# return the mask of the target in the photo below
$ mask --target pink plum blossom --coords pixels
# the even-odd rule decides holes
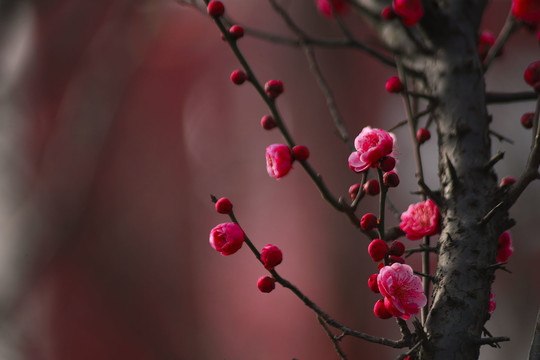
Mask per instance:
[[[210,244],[215,250],[219,252],[223,255],[229,255],[233,254],[238,251],[241,247],[245,239],[244,233],[240,226],[235,223],[223,223],[218,225],[211,230],[209,240]]]
[[[497,262],[501,263],[507,261],[513,252],[514,250],[512,246],[512,241],[509,232],[504,231],[499,238],[498,242],[499,244],[497,252]]]
[[[354,172],[362,172],[373,166],[377,166],[378,161],[393,152],[394,138],[386,131],[379,129],[373,129],[369,126],[364,128],[356,138],[354,144],[357,151],[353,152],[348,158],[349,166]]]
[[[395,263],[390,266],[384,266],[380,271],[377,279],[379,289],[384,298],[384,304],[389,313],[397,317],[407,320],[410,316],[419,312],[420,308],[426,305],[427,300],[423,290],[422,282],[418,275],[414,275],[412,268],[405,264]]]
[[[281,144],[273,144],[268,146],[266,150],[266,161],[267,171],[270,176],[278,179],[284,176],[289,172],[292,167],[292,158],[290,149],[288,146]]]
[[[415,204],[411,204],[405,212],[401,216],[401,222],[399,226],[401,230],[405,232],[408,239],[413,240],[418,240],[426,236],[436,235],[440,231],[439,218],[439,211],[435,203],[430,199],[426,200],[426,201]]]

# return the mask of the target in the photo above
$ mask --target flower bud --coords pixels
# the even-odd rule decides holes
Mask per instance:
[[[241,85],[242,84],[247,80],[248,76],[244,71],[240,70],[236,70],[232,72],[230,77],[232,82],[237,85]]]
[[[524,113],[521,118],[521,123],[523,127],[527,129],[531,129],[533,126],[534,113],[530,112],[532,113]]]
[[[302,161],[304,161],[308,159],[309,155],[309,150],[306,146],[300,145],[298,145],[293,147],[293,152],[295,160]]]
[[[483,31],[480,35],[478,43],[478,51],[480,59],[483,61],[486,57],[489,51],[494,44],[495,42],[495,38],[493,34],[489,31]]]
[[[240,226],[235,223],[223,223],[218,225],[211,230],[209,240],[210,244],[215,250],[219,252],[223,255],[229,255],[233,254],[238,251],[241,247],[245,239],[244,233]]]
[[[266,151],[267,169],[268,174],[272,177],[278,179],[284,176],[289,172],[292,167],[292,158],[290,149],[288,146],[281,144],[274,144],[267,147]]]
[[[276,127],[277,125],[277,124],[274,118],[270,115],[266,115],[262,117],[261,122],[261,126],[266,130],[270,130]]]
[[[374,179],[370,179],[372,180],[368,180],[364,185],[364,189],[367,194],[373,196],[378,195],[380,192],[380,186],[378,181]]]
[[[384,20],[391,20],[395,18],[396,18],[397,15],[396,14],[390,6],[386,6],[388,7],[383,8],[381,15]]]
[[[501,181],[500,185],[499,185],[500,187],[509,186],[515,183],[518,180],[514,177],[504,177]]]
[[[268,270],[273,270],[275,266],[279,265],[282,261],[283,257],[282,252],[278,247],[270,244],[268,244],[262,249],[261,254],[261,260],[264,264],[265,268]]]
[[[391,171],[392,172],[388,172],[383,175],[383,183],[388,187],[396,187],[398,186],[400,181],[398,176],[395,172]]]
[[[390,93],[400,93],[403,89],[403,85],[401,81],[398,76],[393,76],[388,79],[385,85],[386,91]]]
[[[387,252],[391,255],[400,257],[401,256],[404,254],[405,248],[402,242],[396,240],[392,242],[389,248],[389,252]]]
[[[377,218],[374,214],[370,213],[366,213],[361,219],[360,225],[363,230],[368,231],[369,231],[377,227],[378,222]]]
[[[421,4],[419,0],[393,0],[393,8],[396,14],[400,15],[405,26],[412,26],[416,24],[423,16],[423,9]]]
[[[258,279],[257,286],[260,291],[264,293],[268,293],[275,289],[275,279],[269,276],[263,276]]]
[[[531,63],[527,68],[524,73],[524,78],[525,82],[534,88],[536,92],[540,92],[540,61],[536,61],[536,62]]]
[[[377,280],[378,274],[373,274],[369,277],[368,281],[368,285],[371,291],[375,292],[373,293],[378,293],[380,292],[378,286]]]
[[[278,96],[284,91],[283,84],[281,81],[277,80],[271,80],[266,83],[264,88],[267,95],[270,99],[274,99]]]
[[[387,172],[391,171],[395,168],[396,162],[395,158],[394,158],[390,156],[385,156],[387,157],[382,158],[379,163],[379,167],[382,171]]]
[[[381,319],[388,319],[392,317],[392,316],[388,311],[384,303],[384,300],[380,299],[376,303],[373,310],[375,315],[376,316]]]
[[[431,138],[431,135],[428,129],[424,128],[420,128],[417,132],[416,137],[418,144],[422,144],[424,143]]]
[[[228,214],[231,212],[232,208],[232,204],[230,200],[226,198],[220,198],[215,204],[216,211],[219,213],[224,214]]]
[[[360,188],[360,184],[355,184],[351,185],[348,191],[349,193],[350,198],[353,200],[355,200],[359,192]]]
[[[405,264],[405,259],[401,257],[392,255],[389,255],[388,260],[388,261],[390,265],[396,263]]]
[[[376,262],[381,261],[385,256],[388,250],[388,246],[387,245],[383,240],[379,239],[375,239],[369,244],[368,248],[368,252],[372,259]]]
[[[236,40],[244,36],[244,30],[242,26],[238,25],[234,25],[229,29],[229,33],[232,39]]]
[[[207,6],[207,11],[210,16],[216,19],[222,16],[224,13],[225,8],[222,2],[217,0],[213,0],[215,1],[210,1]]]

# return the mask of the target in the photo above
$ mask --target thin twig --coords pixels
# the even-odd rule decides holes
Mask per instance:
[[[336,351],[342,360],[347,360],[346,356],[342,351],[336,338],[329,329],[324,321],[321,317],[322,316],[317,316],[319,322],[332,342]]]
[[[514,141],[504,136],[503,135],[492,130],[489,130],[489,134],[496,137],[500,142],[505,141],[509,143],[510,144],[514,144]]]
[[[489,170],[497,163],[504,158],[504,152],[499,151],[499,152],[490,159],[484,166],[484,170]]]
[[[499,53],[511,34],[519,27],[510,10],[504,24],[493,46],[489,50],[484,61],[484,72],[486,72],[489,68]]]
[[[492,345],[497,343],[500,342],[510,341],[510,339],[511,338],[502,336],[503,337],[494,337],[482,338],[477,340],[476,343],[482,345]]]
[[[485,99],[487,104],[497,104],[513,102],[526,101],[536,100],[538,98],[538,94],[534,92],[517,92],[513,93],[491,92],[487,92]]]

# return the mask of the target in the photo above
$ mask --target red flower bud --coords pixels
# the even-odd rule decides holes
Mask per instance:
[[[386,6],[388,7],[383,8],[382,13],[382,18],[385,20],[390,20],[394,19],[397,15],[396,14],[390,6]]]
[[[480,59],[483,61],[486,57],[489,51],[494,44],[495,42],[495,38],[493,34],[489,31],[483,31],[480,35],[478,43],[478,51]]]
[[[306,146],[300,145],[296,145],[298,146],[294,146],[293,149],[294,158],[299,161],[304,161],[308,159],[309,155],[309,150]]]
[[[387,250],[388,252],[388,247],[387,245],[383,240],[379,239],[375,239],[369,244],[368,248],[368,252],[372,259],[376,262],[380,261],[381,260],[385,257]]]
[[[383,180],[384,184],[388,187],[396,187],[398,186],[400,181],[398,176],[395,172],[391,171],[392,172],[388,172],[383,175]]]
[[[401,256],[404,254],[405,248],[402,242],[396,240],[392,242],[389,248],[389,254],[395,256]]]
[[[274,99],[278,96],[284,91],[283,84],[280,80],[270,80],[265,84],[265,88],[264,88],[267,95],[270,99]]]
[[[517,179],[514,177],[505,177],[501,180],[500,187],[507,186],[511,185],[515,183]]]
[[[533,127],[533,125],[534,113],[524,113],[521,118],[521,123],[524,128],[529,129]]]
[[[524,73],[524,81],[535,89],[535,91],[540,92],[540,61],[536,61],[536,62],[531,63],[527,68]]]
[[[241,85],[242,84],[247,80],[248,76],[244,71],[240,70],[236,70],[232,72],[230,77],[232,82],[237,85]]]
[[[223,255],[229,255],[233,254],[238,251],[241,247],[245,239],[244,233],[240,226],[235,223],[223,223],[218,225],[211,230],[209,240],[210,244],[215,250],[219,252]]]
[[[264,264],[265,268],[268,270],[273,270],[275,266],[279,265],[282,261],[283,257],[282,252],[278,247],[270,244],[268,244],[262,249],[261,254],[261,260]]]
[[[224,13],[225,9],[223,4],[221,1],[215,0],[214,1],[210,1],[207,6],[207,11],[210,16],[216,19],[217,18],[221,17]]]
[[[420,128],[417,132],[416,137],[418,144],[422,144],[424,143],[431,138],[431,135],[428,129],[424,128]]]
[[[517,19],[531,24],[535,24],[540,23],[540,6],[537,0],[513,0],[512,8],[511,9],[513,16]]]
[[[367,194],[373,196],[378,195],[380,192],[380,185],[378,181],[374,179],[370,179],[372,180],[368,180],[364,185],[364,189]]]
[[[397,14],[402,17],[403,23],[407,26],[412,26],[416,24],[423,16],[423,9],[421,4],[419,0],[393,0],[393,8],[396,13]]]
[[[373,274],[369,277],[368,281],[368,285],[371,291],[375,292],[373,293],[378,293],[380,292],[378,286],[377,280],[378,274]]]
[[[232,208],[232,204],[229,199],[225,198],[220,198],[215,204],[216,211],[219,213],[224,214],[228,214],[231,212]]]
[[[269,276],[263,276],[258,279],[257,286],[260,291],[264,293],[268,293],[275,289],[275,279]]]
[[[404,258],[392,255],[391,254],[388,258],[389,263],[390,265],[394,263],[406,264],[405,263],[405,259]]]
[[[361,219],[360,224],[362,229],[366,231],[369,231],[377,227],[378,223],[377,217],[374,214],[370,213],[366,213]]]
[[[229,29],[229,33],[232,39],[236,40],[244,36],[244,30],[242,26],[238,25],[234,25]]]
[[[262,117],[261,122],[261,126],[266,130],[270,130],[276,127],[277,125],[275,119],[270,115],[266,115]]]
[[[380,299],[376,303],[373,310],[375,315],[376,316],[381,319],[388,319],[392,317],[392,316],[388,311],[384,303],[384,300]]]
[[[403,85],[401,81],[398,76],[393,76],[388,79],[385,85],[386,91],[390,93],[400,93],[403,89]]]
[[[396,159],[390,156],[385,156],[387,157],[382,158],[379,163],[379,167],[382,171],[387,172],[393,170],[396,164]]]
[[[359,192],[360,188],[360,184],[354,184],[352,185],[351,185],[348,191],[349,193],[349,195],[352,200],[356,199],[357,196]]]

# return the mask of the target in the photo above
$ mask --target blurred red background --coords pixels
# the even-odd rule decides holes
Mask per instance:
[[[341,323],[372,335],[399,338],[399,332],[393,320],[384,321],[373,317],[372,306],[379,297],[368,290],[367,279],[377,268],[366,252],[367,241],[344,217],[327,205],[300,166],[278,182],[266,174],[264,155],[266,145],[283,141],[277,131],[264,131],[258,122],[268,111],[250,85],[234,86],[228,75],[240,66],[207,15],[170,0],[128,0],[107,1],[43,0],[4,7],[1,53],[1,132],[0,137],[1,195],[0,292],[2,303],[2,358],[43,360],[102,359],[332,359],[338,357],[312,311],[280,285],[270,294],[261,294],[256,287],[257,279],[266,273],[246,247],[230,258],[221,256],[208,245],[209,229],[229,219],[215,212],[209,194],[231,198],[240,224],[259,249],[270,242],[284,250],[284,261],[277,270]],[[311,148],[311,162],[337,196],[347,196],[348,186],[361,180],[347,166],[348,149],[334,134],[331,118],[301,51],[247,37],[239,44],[260,80],[282,79],[286,90],[277,103],[296,141]],[[537,204],[540,199],[538,184],[532,184],[511,212],[518,225],[512,230],[515,252],[508,266],[514,274],[499,272],[493,289],[498,307],[486,327],[496,336],[508,335],[513,339],[499,350],[483,349],[481,359],[525,358],[540,300],[538,273],[533,266],[540,253]],[[357,51],[317,49],[318,58],[353,138],[366,125],[388,129],[404,118],[400,98],[384,92],[384,81],[395,72]],[[531,103],[492,106],[493,129],[515,140],[514,146],[493,139],[493,151],[506,150],[505,160],[496,166],[499,176],[517,176],[525,163],[531,135],[518,124],[522,112],[535,110]],[[539,55],[535,36],[522,31],[512,39],[500,61],[488,72],[487,89],[501,91],[526,91],[521,71]],[[228,15],[244,24],[292,36],[265,1],[225,0]],[[398,130],[400,186],[389,194],[400,212],[415,200],[414,168],[405,128]],[[313,1],[305,0],[285,3],[299,24],[313,35],[340,37],[337,25],[317,14]],[[342,343],[350,359],[395,358],[400,352],[347,337]],[[492,1],[483,25],[496,33],[504,22],[510,1]],[[436,138],[423,147],[428,184],[438,187]],[[372,42],[373,36],[352,13],[345,20],[358,37]],[[376,212],[376,200],[366,199],[358,212]],[[418,258],[408,262],[419,267]]]

